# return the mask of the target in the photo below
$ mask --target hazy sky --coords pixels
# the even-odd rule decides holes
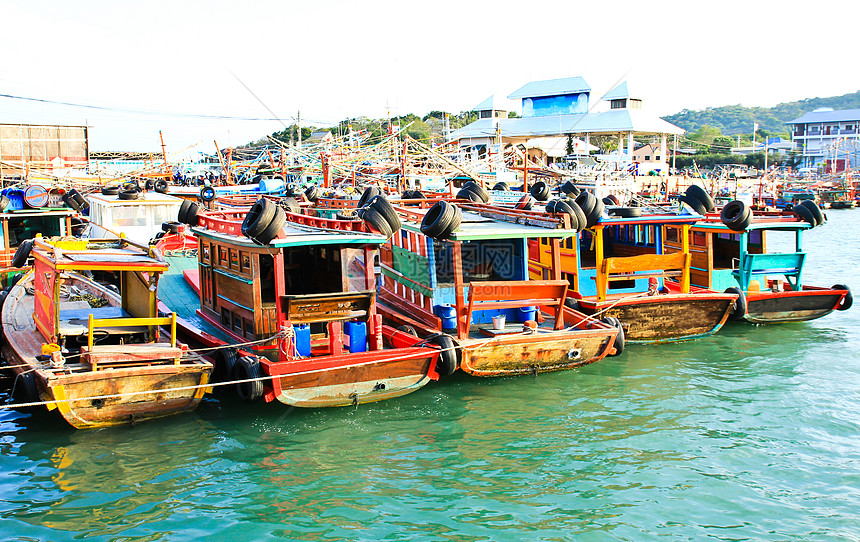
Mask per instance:
[[[857,68],[859,2],[823,0],[812,2],[709,1],[513,2],[339,0],[271,1],[102,1],[0,0],[2,68],[0,72],[0,94],[95,106],[109,110],[65,106],[0,97],[0,123],[88,124],[91,150],[158,150],[161,129],[170,154],[191,148],[211,154],[216,139],[220,146],[239,145],[282,128],[281,121],[196,118],[202,116],[293,119],[300,109],[304,125],[327,125],[349,116],[379,117],[436,110],[467,111],[493,93],[504,97],[529,81],[582,75],[592,87],[592,102],[622,79],[644,100],[644,107],[658,115],[722,105],[768,106],[809,97],[839,95],[860,90],[860,72]]]

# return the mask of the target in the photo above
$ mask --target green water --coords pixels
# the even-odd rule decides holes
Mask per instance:
[[[458,375],[399,399],[353,408],[298,411],[276,404],[245,405],[233,400],[207,400],[193,413],[122,429],[74,432],[52,416],[0,411],[0,538],[7,540],[403,540],[860,540],[860,306],[812,322],[765,327],[730,323],[718,335],[690,343],[630,347],[623,355],[574,371],[520,378],[481,380]],[[830,223],[807,233],[808,284],[847,283],[860,294],[860,210],[829,211]]]

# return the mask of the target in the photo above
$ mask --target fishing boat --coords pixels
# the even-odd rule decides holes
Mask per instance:
[[[717,291],[729,291],[739,296],[730,318],[760,324],[804,321],[819,318],[837,310],[847,310],[853,303],[852,293],[847,286],[840,284],[825,288],[805,284],[803,278],[807,254],[803,249],[803,233],[823,222],[823,214],[811,200],[803,200],[790,212],[754,212],[746,210],[744,202],[734,201],[722,209],[721,216],[711,215],[684,229],[674,225],[667,225],[665,245],[668,253],[684,251],[684,245],[689,245],[692,255],[691,283],[695,286]],[[783,252],[769,249],[768,236],[791,236],[790,245],[794,248]],[[723,220],[729,214],[745,220]]]
[[[287,213],[270,199],[261,199],[249,209],[201,211],[192,230],[198,240],[196,266],[181,273],[186,282],[197,290],[197,307],[192,314],[181,314],[180,331],[192,344],[212,348],[217,383],[236,381],[235,388],[242,401],[277,401],[299,407],[345,406],[367,403],[405,395],[451,371],[438,366],[439,346],[415,338],[392,347],[384,342],[382,318],[378,312],[373,264],[378,248],[387,238],[369,229],[362,220],[346,221],[307,216],[294,207]],[[181,299],[180,285],[174,282],[175,293],[161,300],[171,307]]]
[[[550,267],[542,280],[529,281],[527,265],[527,241],[540,237],[549,238],[557,259],[560,249],[560,240],[576,234],[563,220],[536,213],[466,200],[421,199],[408,203],[402,200],[396,209],[403,226],[383,247],[380,255],[381,281],[379,288],[379,309],[389,323],[400,327],[393,340],[402,340],[412,335],[429,337],[448,345],[442,355],[456,354],[449,362],[469,375],[485,377],[531,374],[575,368],[603,359],[606,355],[620,353],[623,348],[623,333],[615,323],[592,319],[564,306],[567,285],[558,266]]]
[[[131,423],[194,410],[205,392],[212,366],[176,340],[175,315],[161,316],[156,307],[158,279],[169,266],[155,251],[126,239],[83,240],[65,237],[37,237],[23,245],[28,256],[33,256],[33,268],[6,293],[0,314],[5,341],[2,347],[3,362],[14,376],[14,386],[19,403],[44,403],[48,409],[56,409],[68,423],[77,428],[93,428]]]
[[[546,207],[550,213],[564,212],[580,217],[581,230],[566,239],[559,255],[559,264],[569,285],[571,302],[579,310],[587,314],[616,318],[623,324],[626,341],[637,343],[652,343],[695,339],[715,333],[724,325],[737,298],[737,294],[717,292],[690,287],[691,249],[686,245],[674,254],[665,250],[664,229],[670,225],[685,231],[702,216],[687,206],[672,205],[641,207],[620,207],[612,200],[598,201],[590,192],[581,192],[574,201],[556,200]],[[531,242],[529,249],[531,278],[540,279],[552,264],[551,238],[542,238]],[[687,202],[690,196],[686,194],[681,197]],[[677,282],[668,281],[669,276],[675,278]],[[689,200],[698,208],[697,201]]]

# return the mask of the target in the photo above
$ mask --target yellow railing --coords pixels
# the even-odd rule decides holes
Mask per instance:
[[[144,318],[121,318],[95,319],[92,314],[89,315],[88,328],[88,349],[91,353],[94,345],[94,330],[98,327],[113,327],[136,326],[158,326],[170,324],[171,328],[171,347],[176,348],[176,321],[177,315],[174,311],[170,316],[166,317]]]

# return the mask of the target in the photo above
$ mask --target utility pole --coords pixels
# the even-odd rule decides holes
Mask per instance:
[[[301,128],[301,118],[300,109],[297,114],[297,148],[301,148],[302,135]]]

